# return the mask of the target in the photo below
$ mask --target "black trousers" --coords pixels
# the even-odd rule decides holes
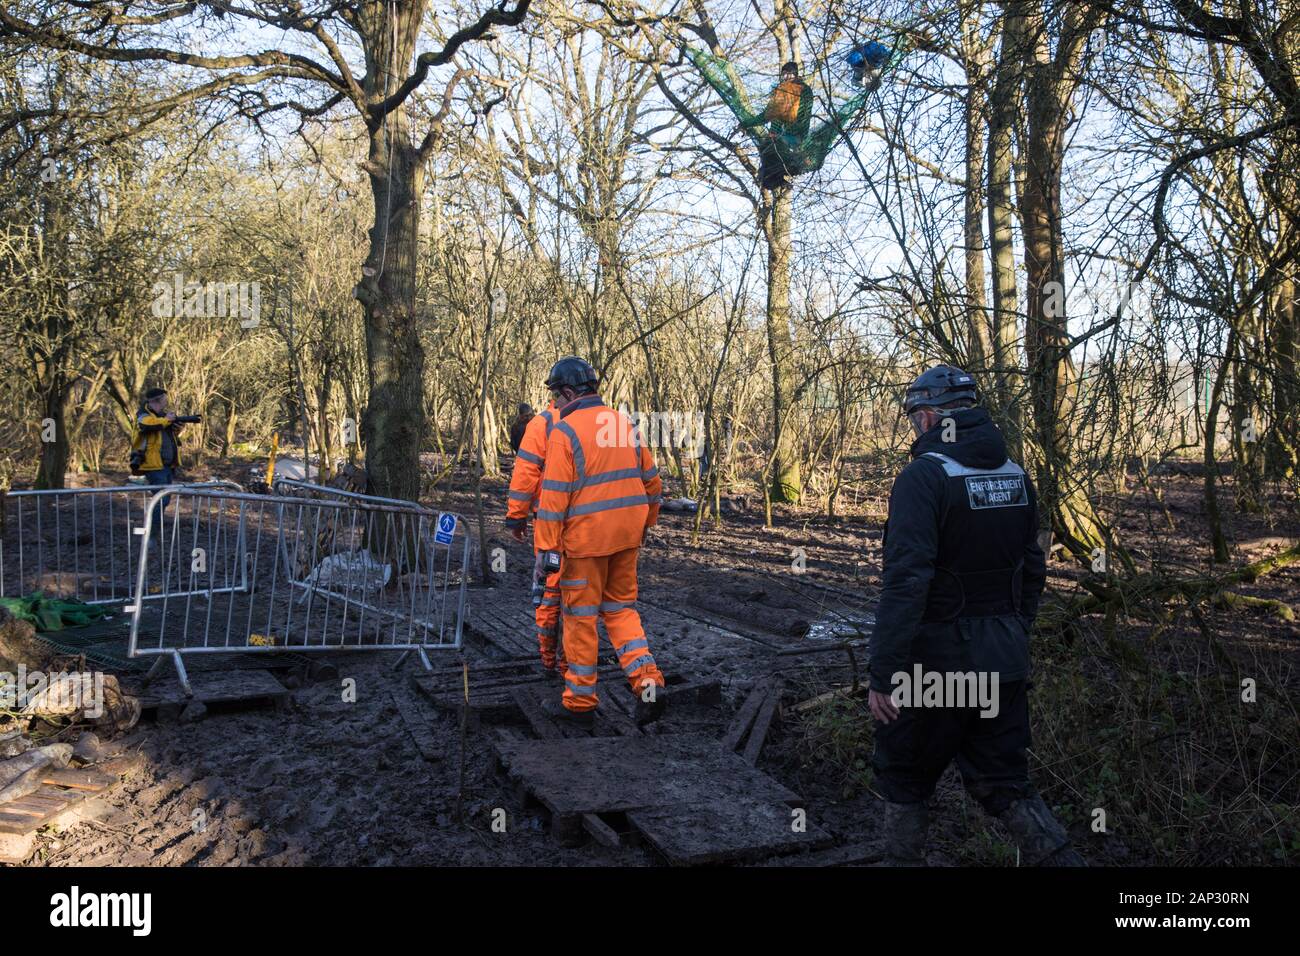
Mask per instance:
[[[928,800],[949,763],[955,759],[966,789],[990,814],[999,814],[1017,799],[1032,793],[1029,783],[1027,749],[1031,743],[1026,680],[1000,683],[998,715],[984,718],[977,707],[904,707],[894,722],[876,725],[873,770],[877,789],[891,802],[910,803]]]

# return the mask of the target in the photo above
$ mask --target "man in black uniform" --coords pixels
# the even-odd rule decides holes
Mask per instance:
[[[1026,865],[1085,865],[1069,845],[1066,833],[1029,782],[1027,752],[1030,741],[1027,690],[1029,671],[1029,633],[1045,583],[1045,557],[1037,541],[1037,504],[1033,486],[1021,467],[1008,459],[1005,441],[985,410],[977,407],[978,393],[972,376],[942,364],[923,373],[906,392],[905,410],[918,436],[911,449],[913,460],[893,483],[885,532],[882,593],[871,648],[869,705],[877,724],[873,762],[877,786],[886,799],[886,852],[894,864],[923,864],[928,818],[928,800],[947,765],[955,758],[967,791],[1012,832]],[[900,693],[920,675],[943,675],[948,693],[921,703]],[[951,692],[957,686],[973,686],[977,678],[992,686],[992,708]]]

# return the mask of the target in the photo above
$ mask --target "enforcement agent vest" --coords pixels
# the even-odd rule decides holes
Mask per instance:
[[[920,456],[940,464],[947,478],[940,517],[939,545],[934,577],[928,593],[924,622],[943,622],[966,618],[1016,614],[1019,608],[1023,559],[1026,544],[1037,532],[1037,518],[1024,469],[1009,459],[995,469],[973,468],[937,452],[927,452]]]

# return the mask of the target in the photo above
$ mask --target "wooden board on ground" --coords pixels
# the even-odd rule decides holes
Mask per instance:
[[[23,797],[0,804],[0,833],[25,834],[40,828],[93,794],[102,792],[120,782],[117,775],[103,772],[92,767],[84,769],[50,769],[42,778],[41,786],[35,791]]]
[[[823,867],[873,863],[882,860],[885,854],[880,841],[864,841],[808,853],[777,857],[757,864],[764,867]]]
[[[166,674],[135,690],[134,694],[140,699],[142,710],[146,711],[166,705],[184,706],[193,698],[207,706],[239,704],[280,704],[288,698],[289,690],[268,670],[239,669],[227,671],[196,672],[189,675],[194,698],[187,697],[173,674]]]
[[[517,686],[532,684],[540,685],[547,682],[547,678],[537,673],[537,665],[529,666],[529,677],[512,673],[484,675],[478,679],[472,667],[470,673],[470,705],[471,715],[483,720],[509,719],[517,712],[517,706],[511,693]],[[440,710],[459,713],[464,701],[464,690],[460,673],[439,675],[415,673],[410,676],[411,685]]]
[[[503,766],[512,778],[519,779],[555,814],[597,813],[708,802],[714,798],[750,796],[774,804],[801,805],[800,796],[746,763],[740,756],[721,749],[716,740],[698,734],[624,737],[589,737],[553,740],[498,741],[495,746]]]
[[[508,660],[536,660],[538,655],[534,611],[528,594],[502,589],[475,595],[472,614],[467,621],[467,630],[487,643],[500,658]]]
[[[680,702],[697,704],[703,706],[717,706],[721,701],[721,681],[716,678],[693,678],[674,683],[670,678],[667,687],[671,704],[676,705]]]
[[[412,697],[408,689],[390,685],[388,689],[394,704],[405,727],[417,749],[423,758],[431,762],[441,760],[444,755],[431,729],[432,720],[430,716],[423,713],[423,708],[418,700]]]
[[[752,765],[756,763],[779,704],[784,686],[779,678],[773,678],[766,696],[757,712],[743,752],[744,759]]]
[[[766,698],[771,685],[769,679],[763,679],[756,683],[736,714],[723,737],[722,746],[728,750],[734,750],[739,744],[752,724]]]
[[[831,836],[811,822],[796,829],[797,820],[793,808],[743,795],[711,800],[706,803],[634,810],[627,814],[628,821],[673,865],[696,865],[737,860],[817,848],[833,842]]]
[[[792,809],[802,806],[799,796],[720,746],[716,740],[700,735],[555,738],[539,740],[500,738],[494,745],[501,763],[511,779],[551,811],[556,838],[563,840],[582,826],[598,840],[612,842],[611,828],[597,826],[592,816],[625,813],[628,823],[673,863],[683,865],[749,859],[826,845],[831,839],[812,823],[797,829]]]

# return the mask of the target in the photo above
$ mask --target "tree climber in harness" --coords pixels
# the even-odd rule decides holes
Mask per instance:
[[[759,113],[750,109],[747,94],[733,64],[720,56],[684,45],[683,49],[709,84],[730,108],[759,150],[760,164],[758,178],[761,188],[774,189],[788,184],[792,177],[820,169],[831,149],[879,86],[887,70],[899,60],[908,47],[905,40],[891,48],[874,40],[854,47],[845,59],[860,90],[834,110],[824,122],[813,125],[815,98],[812,90],[800,76],[795,62],[786,63],[782,68],[780,82],[774,90],[766,107]]]
[[[762,113],[748,121],[742,120],[740,125],[748,131],[767,123],[769,137],[760,143],[760,157],[766,172],[760,173],[760,181],[781,179],[796,173],[800,164],[798,157],[803,141],[810,129],[814,97],[811,87],[800,78],[797,64],[791,60],[782,67],[780,83],[774,88],[767,105]]]

